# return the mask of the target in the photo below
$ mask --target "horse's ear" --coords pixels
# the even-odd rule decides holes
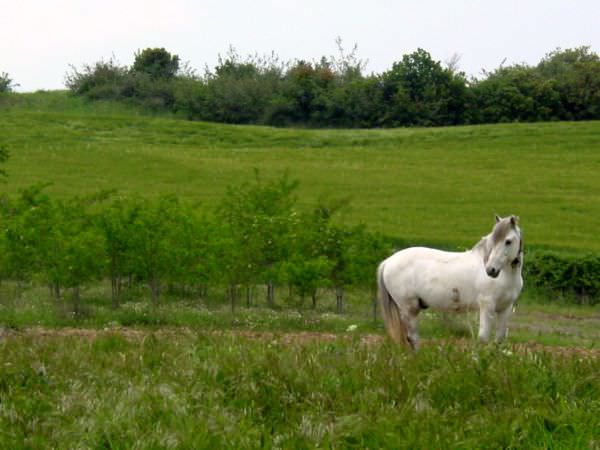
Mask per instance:
[[[511,216],[510,220],[512,225],[518,225],[519,221],[519,216],[511,215]]]
[[[501,220],[500,215],[499,217],[496,213],[495,218],[496,223],[500,222]]]

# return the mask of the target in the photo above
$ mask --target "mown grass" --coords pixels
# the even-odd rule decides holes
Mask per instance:
[[[520,352],[511,348],[439,345],[425,346],[417,356],[405,354],[385,341],[367,344],[353,338],[324,342],[315,341],[291,342],[274,335],[265,339],[187,329],[126,335],[104,331],[86,338],[58,334],[42,336],[14,334],[0,339],[0,446],[6,448],[302,448],[323,447],[350,448],[597,448],[600,423],[600,359],[555,356],[544,353]]]
[[[15,101],[16,106],[0,108],[0,136],[13,155],[7,166],[10,177],[3,190],[13,194],[34,182],[54,182],[48,191],[60,196],[84,195],[104,188],[150,196],[173,193],[211,209],[219,202],[228,186],[253,178],[253,168],[259,168],[264,178],[279,177],[286,169],[301,182],[298,195],[301,205],[312,205],[320,198],[350,197],[351,207],[342,219],[352,223],[363,222],[370,228],[418,245],[426,243],[460,247],[471,246],[491,228],[494,213],[520,215],[527,245],[579,251],[599,251],[600,241],[595,237],[600,226],[600,122],[520,124],[423,129],[365,130],[298,130],[212,124],[138,115],[134,109],[109,103],[92,106],[57,92],[32,94],[30,99]]]

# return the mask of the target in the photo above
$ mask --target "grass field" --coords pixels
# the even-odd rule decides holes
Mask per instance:
[[[600,448],[600,316],[598,307],[570,306],[530,289],[522,297],[509,327],[508,345],[478,345],[472,336],[478,322],[474,315],[446,318],[426,312],[419,318],[423,347],[417,355],[401,352],[385,338],[382,321],[374,318],[369,292],[348,291],[345,315],[336,314],[332,292],[324,293],[315,312],[277,291],[277,308],[266,308],[262,291],[251,308],[238,304],[233,314],[222,289],[212,289],[207,298],[182,300],[165,294],[160,307],[151,306],[147,291],[133,292],[117,311],[110,306],[110,285],[102,283],[85,287],[81,312],[75,316],[67,298],[55,303],[44,286],[5,282],[0,285],[0,448]],[[216,206],[228,186],[250,179],[256,166],[265,178],[278,177],[286,170],[300,181],[300,205],[313,205],[318,198],[350,197],[351,209],[341,218],[416,244],[432,243],[453,247],[470,246],[491,229],[494,213],[521,215],[526,246],[581,253],[599,251],[600,207],[600,122],[523,124],[427,129],[369,130],[296,130],[195,123],[114,103],[89,103],[60,92],[0,96],[0,144],[10,148],[9,177],[2,189],[12,195],[33,183],[52,181],[47,191],[64,198],[109,189],[151,197],[172,193],[210,209]]]
[[[427,243],[463,247],[472,245],[492,227],[493,214],[520,214],[527,245],[577,251],[599,251],[600,241],[596,237],[600,224],[600,122],[517,124],[424,129],[363,130],[291,130],[188,122],[168,117],[153,117],[137,114],[134,109],[112,104],[95,104],[91,107],[62,93],[19,94],[10,107],[0,107],[0,135],[13,154],[7,166],[11,178],[4,189],[12,194],[34,182],[49,181],[55,183],[47,190],[61,196],[79,195],[107,188],[151,197],[171,192],[209,208],[217,204],[228,186],[253,177],[253,168],[259,168],[264,177],[278,177],[286,170],[300,181],[299,197],[302,204],[311,205],[319,198],[351,198],[351,207],[343,219],[353,223],[364,222],[369,228],[416,244]]]
[[[179,328],[121,333],[111,331],[89,332],[33,332],[5,336],[0,342],[0,446],[6,448],[334,448],[598,448],[600,422],[600,358],[560,355],[511,345],[500,350],[491,347],[461,346],[443,343],[424,347],[418,356],[403,354],[384,341],[367,341],[352,337],[333,339],[289,339],[287,335],[259,335],[216,333]]]

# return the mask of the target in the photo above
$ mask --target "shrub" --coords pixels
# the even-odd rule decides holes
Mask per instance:
[[[542,78],[533,67],[522,65],[516,65],[511,67],[501,68],[491,73],[482,81],[475,83],[473,91],[477,100],[477,113],[478,121],[486,123],[521,121],[535,121],[557,119],[561,117],[561,109],[560,96],[553,80]]]
[[[524,266],[526,283],[530,284],[554,294],[558,294],[572,298],[575,303],[582,303],[596,304],[600,299],[600,256],[595,255],[577,256],[564,255],[551,252],[538,252],[529,253]]]
[[[75,94],[85,96],[91,99],[117,99],[122,98],[127,90],[129,71],[127,67],[121,66],[117,63],[115,59],[112,58],[107,61],[99,61],[92,65],[84,65],[81,72],[71,65],[71,72],[66,75],[65,80],[65,84],[70,91]]]

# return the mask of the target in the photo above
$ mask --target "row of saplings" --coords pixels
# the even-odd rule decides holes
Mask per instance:
[[[24,191],[14,200],[4,198],[2,202],[2,232],[0,236],[0,272],[3,279],[13,280],[22,286],[32,283],[48,285],[55,299],[72,298],[75,311],[80,311],[82,288],[110,279],[113,305],[117,307],[132,290],[145,286],[154,304],[159,304],[165,290],[196,297],[205,295],[208,289],[225,289],[233,308],[243,292],[248,298],[256,286],[266,286],[266,300],[269,305],[275,304],[275,286],[286,287],[286,295],[302,305],[308,299],[315,308],[319,293],[326,289],[335,292],[337,312],[344,310],[344,291],[349,287],[371,287],[374,283],[374,268],[390,251],[390,247],[381,236],[368,232],[362,226],[350,227],[339,225],[334,218],[345,202],[320,203],[303,211],[298,210],[295,194],[298,183],[285,177],[265,182],[257,175],[254,182],[229,188],[218,207],[210,211],[170,196],[152,200],[138,197],[125,197],[105,192],[84,198],[56,199],[46,194],[43,186],[35,186]]]
[[[206,296],[208,289],[224,289],[233,309],[242,292],[250,305],[255,286],[265,286],[267,305],[275,305],[275,288],[285,286],[286,299],[303,305],[308,298],[312,307],[316,307],[319,293],[325,290],[335,292],[337,312],[344,310],[344,291],[350,287],[373,291],[375,267],[393,251],[391,241],[360,226],[341,226],[335,215],[345,206],[343,201],[316,204],[303,210],[298,209],[295,194],[298,183],[285,177],[264,182],[257,174],[255,181],[229,188],[217,208],[210,210],[168,196],[153,200],[137,197],[123,197],[106,192],[82,198],[59,200],[46,195],[41,185],[28,188],[16,199],[2,198],[0,202],[2,228],[0,234],[0,279],[14,280],[20,286],[36,283],[47,284],[56,300],[63,298],[68,290],[76,312],[80,310],[82,288],[110,279],[113,303],[115,307],[145,286],[154,304],[158,304],[165,288],[189,298]],[[545,289],[551,298],[561,296],[572,302],[594,304],[600,299],[600,258],[596,255],[570,256],[528,249],[524,267],[525,286]]]

